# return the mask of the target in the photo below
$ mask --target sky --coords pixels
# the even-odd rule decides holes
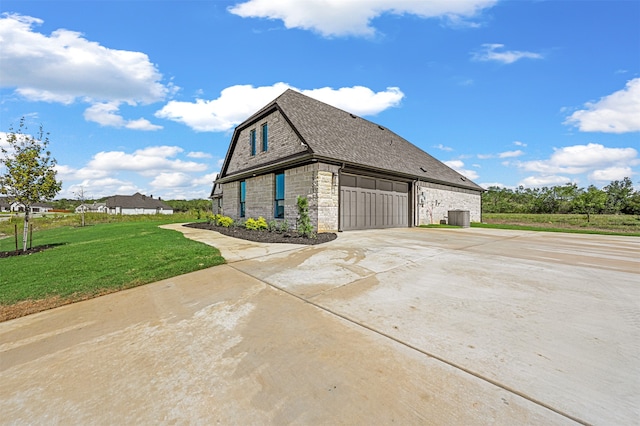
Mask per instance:
[[[640,189],[640,0],[536,0],[236,0],[113,0],[107,1],[3,0],[0,6],[0,144],[6,144],[6,133],[24,117],[31,134],[41,125],[49,135],[51,150],[63,188],[57,198],[95,198],[139,192],[168,199],[207,198],[226,154],[235,126],[290,87],[388,128],[482,186],[537,187],[572,184],[601,187],[628,176]]]

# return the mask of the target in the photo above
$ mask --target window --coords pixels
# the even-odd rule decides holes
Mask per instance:
[[[268,124],[266,123],[262,125],[262,151],[265,152],[268,150]]]
[[[240,184],[240,209],[239,216],[241,217],[245,217],[245,210],[246,190],[246,181],[241,181]]]
[[[251,156],[255,156],[256,154],[256,132],[255,130],[251,130],[250,133],[250,142]]]
[[[285,177],[284,173],[279,173],[275,175],[275,192],[274,215],[275,218],[284,218],[284,210],[285,188]]]

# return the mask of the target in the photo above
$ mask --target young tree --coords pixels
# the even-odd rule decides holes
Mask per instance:
[[[590,222],[590,215],[600,213],[605,207],[607,196],[607,194],[593,185],[590,185],[585,191],[583,188],[574,200],[575,209],[579,212],[587,215],[587,222]]]
[[[19,127],[16,131],[12,126],[6,136],[7,147],[0,147],[0,152],[4,155],[0,160],[0,165],[4,169],[0,175],[0,194],[6,195],[10,201],[14,201],[23,205],[25,209],[23,237],[23,251],[27,250],[27,238],[31,208],[34,203],[52,200],[60,190],[62,183],[56,180],[55,160],[47,149],[49,143],[48,134],[44,133],[41,125],[35,137],[25,132],[27,128],[24,117],[20,121]]]
[[[85,227],[85,215],[86,203],[86,199],[84,191],[84,187],[81,186],[78,191],[74,192],[74,195],[76,195],[77,199],[80,203],[81,213],[81,227]]]

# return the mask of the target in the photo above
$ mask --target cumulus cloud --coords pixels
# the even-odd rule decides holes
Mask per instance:
[[[150,185],[155,188],[169,188],[182,187],[189,186],[191,178],[188,174],[181,172],[175,172],[171,173],[161,173],[154,178],[151,182]]]
[[[211,100],[198,99],[194,102],[170,101],[160,110],[155,113],[156,117],[163,118],[182,123],[199,132],[228,131],[243,121],[257,110],[276,98],[288,89],[293,89],[318,100],[359,115],[374,115],[388,108],[398,106],[405,95],[396,87],[389,87],[385,91],[375,92],[368,88],[360,86],[348,87],[336,89],[326,87],[317,89],[301,90],[282,82],[269,86],[255,87],[251,85],[238,85],[225,88],[217,99]]]
[[[521,150],[516,150],[512,151],[506,151],[498,154],[498,158],[512,158],[521,156],[525,153]]]
[[[636,132],[640,131],[640,78],[636,78],[627,82],[625,88],[602,98],[598,101],[593,103],[589,102],[585,104],[586,109],[576,111],[565,120],[564,124],[576,126],[580,131],[587,132],[622,133]]]
[[[82,187],[87,198],[97,198],[116,194],[129,195],[137,192],[160,195],[165,199],[178,198],[205,198],[209,195],[212,183],[218,173],[208,171],[210,165],[193,161],[186,161],[179,158],[185,152],[180,146],[151,146],[136,150],[130,153],[119,151],[98,152],[85,166],[78,168],[58,164],[56,168],[59,178],[65,182],[65,189],[58,195],[62,197],[75,198],[73,194]]]
[[[375,36],[376,30],[371,24],[372,20],[384,14],[405,15],[413,15],[424,19],[429,18],[445,18],[454,23],[459,23],[475,16],[484,9],[489,8],[496,4],[498,0],[467,0],[461,1],[439,0],[309,0],[303,1],[293,0],[251,0],[228,7],[229,12],[244,18],[264,18],[274,20],[281,20],[288,29],[295,28],[314,31],[325,37],[340,36]]]
[[[557,175],[544,175],[542,176],[531,176],[524,179],[520,181],[519,185],[526,187],[532,188],[548,186],[554,186],[563,185],[572,181],[569,177]]]
[[[451,160],[449,161],[444,161],[444,165],[445,164],[459,173],[468,178],[472,180],[478,179],[478,175],[476,171],[472,170],[466,169],[463,161],[459,160]]]
[[[521,184],[528,186],[560,184],[570,181],[565,175],[573,175],[586,174],[591,181],[603,181],[618,180],[634,174],[632,167],[640,164],[637,150],[633,148],[611,148],[595,143],[590,143],[586,145],[577,145],[554,149],[553,153],[549,159],[509,163],[507,165],[514,165],[525,171],[537,173],[539,175],[527,177]]]
[[[175,88],[162,83],[163,77],[145,53],[107,48],[96,42],[89,41],[80,33],[64,29],[58,29],[47,35],[34,31],[33,27],[44,23],[40,18],[4,13],[0,19],[0,83],[3,87],[14,88],[18,94],[30,100],[70,104],[79,100],[93,105],[84,115],[103,125],[113,125],[141,130],[156,130],[156,126],[143,119],[128,122],[114,113],[119,105],[125,103],[131,105],[148,104],[164,100]]]
[[[596,170],[589,174],[589,179],[593,181],[606,182],[610,182],[616,180],[621,180],[626,177],[630,177],[635,174],[630,166],[625,166],[621,167],[617,166],[613,166],[602,169]]]
[[[193,172],[202,171],[208,168],[206,164],[171,158],[182,152],[182,148],[171,146],[158,146],[137,150],[131,154],[126,153],[122,151],[109,151],[97,152],[87,165],[88,169],[100,171],[131,171],[136,172],[144,176],[152,176],[169,171],[180,172]]]
[[[472,53],[472,59],[478,61],[493,61],[505,64],[510,64],[522,59],[542,59],[543,55],[534,52],[520,51],[500,51],[505,47],[504,44],[483,44],[479,50]]]

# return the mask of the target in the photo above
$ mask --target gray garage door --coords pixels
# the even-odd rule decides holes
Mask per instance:
[[[407,183],[361,176],[342,174],[340,178],[340,207],[341,229],[347,230],[399,227],[408,227],[408,192],[409,187]]]

